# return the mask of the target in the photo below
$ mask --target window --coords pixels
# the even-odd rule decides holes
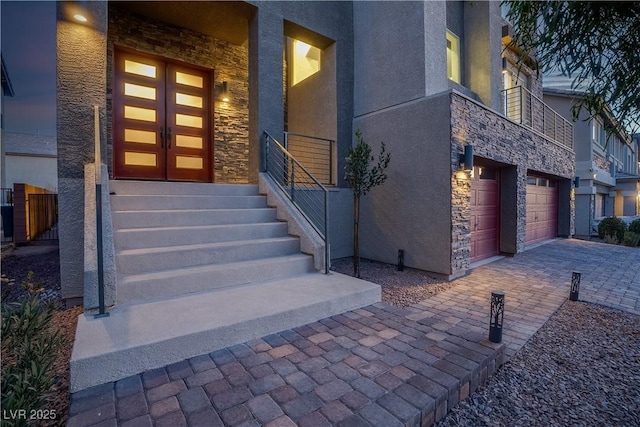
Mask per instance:
[[[461,83],[460,72],[460,42],[458,37],[450,31],[447,30],[446,36],[447,54],[447,77],[457,83]]]
[[[320,62],[321,50],[317,48],[299,40],[292,39],[291,47],[292,69],[292,80],[291,85],[293,86],[306,79],[316,73],[320,71]]]

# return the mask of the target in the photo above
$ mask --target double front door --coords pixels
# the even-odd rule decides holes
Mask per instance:
[[[211,182],[212,133],[210,71],[171,62],[158,58],[117,50],[114,59],[114,98],[113,102],[114,176],[118,178]]]

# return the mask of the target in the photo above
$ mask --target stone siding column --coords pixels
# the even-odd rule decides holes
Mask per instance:
[[[70,303],[80,303],[83,293],[83,232],[84,210],[84,164],[94,162],[94,104],[100,107],[102,141],[106,133],[106,55],[107,1],[93,1],[89,2],[58,2],[57,7],[57,130],[58,150],[60,262],[62,297]],[[72,20],[75,13],[82,13],[87,19],[86,24]],[[106,154],[103,143],[103,159]]]

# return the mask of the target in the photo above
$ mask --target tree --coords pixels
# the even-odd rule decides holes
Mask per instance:
[[[345,178],[353,192],[353,203],[354,225],[353,231],[354,247],[353,264],[354,262],[354,277],[360,277],[359,261],[359,234],[360,198],[365,195],[374,187],[383,184],[387,178],[385,171],[390,161],[390,154],[386,152],[385,142],[381,142],[381,150],[379,155],[377,164],[370,169],[370,162],[375,160],[371,153],[371,148],[367,142],[363,139],[361,131],[358,128],[356,135],[358,142],[355,147],[350,148],[346,157],[345,174]]]
[[[584,92],[584,97],[576,103],[572,112],[575,121],[583,109],[591,118],[605,112],[609,107],[618,124],[617,129],[612,129],[608,123],[609,131],[624,129],[633,132],[640,130],[640,75],[637,71],[640,57],[640,2],[617,1],[534,1],[504,0],[504,4],[508,5],[507,19],[515,26],[516,35],[512,42],[521,50],[520,60],[532,59],[539,70],[555,70],[572,79],[572,89]]]

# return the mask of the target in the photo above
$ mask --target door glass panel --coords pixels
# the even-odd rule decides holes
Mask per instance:
[[[124,117],[128,119],[140,120],[144,121],[155,122],[156,120],[156,111],[152,109],[148,109],[144,108],[129,106],[124,106]]]
[[[203,169],[203,159],[199,157],[176,156],[176,168],[193,169]]]
[[[140,143],[147,144],[156,144],[156,133],[152,131],[148,131],[132,129],[124,129],[124,138],[126,142]]]
[[[139,75],[154,78],[156,77],[156,67],[152,65],[145,64],[138,62],[129,60],[125,60],[125,72]]]
[[[185,73],[181,72],[176,72],[176,83],[194,87],[199,88],[203,88],[203,78],[200,76]]]
[[[180,93],[176,93],[176,104],[181,105],[198,108],[202,108],[203,102],[202,97],[196,96]]]
[[[182,126],[197,128],[202,128],[202,117],[188,115],[182,114],[176,114],[176,118],[175,120],[177,125]]]
[[[152,100],[156,100],[156,89],[152,87],[143,86],[129,83],[125,83],[125,95],[141,98]]]
[[[142,166],[151,166],[156,167],[156,154],[148,153],[125,152],[125,165]]]
[[[202,137],[184,135],[176,134],[176,146],[181,147],[193,148],[202,149],[203,145]]]

